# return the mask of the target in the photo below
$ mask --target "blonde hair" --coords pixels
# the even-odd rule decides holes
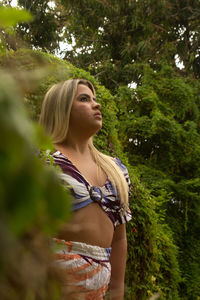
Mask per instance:
[[[69,79],[71,80],[64,81],[54,85],[48,90],[44,98],[43,102],[39,121],[45,130],[46,134],[50,136],[54,144],[62,143],[66,138],[68,130],[71,110],[72,104],[75,97],[78,85],[81,84],[88,86],[95,96],[95,90],[91,82],[83,79]],[[117,164],[115,163],[113,158],[106,155],[97,150],[93,143],[93,139],[91,138],[89,143],[89,147],[92,155],[98,167],[102,169],[106,174],[119,195],[120,201],[123,206],[125,211],[128,205],[128,185],[125,178],[123,173]]]

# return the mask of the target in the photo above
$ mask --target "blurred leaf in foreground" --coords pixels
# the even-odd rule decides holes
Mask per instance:
[[[14,8],[8,7],[2,7],[4,6],[0,7],[0,27],[7,28],[5,27],[13,26],[17,25],[20,22],[27,22],[32,21],[33,18],[29,12],[21,9]]]
[[[0,186],[0,242],[1,246],[0,269],[0,299],[8,300],[35,299],[48,300],[59,299],[59,286],[51,269],[50,259],[51,257],[48,242],[48,236],[53,236],[62,224],[66,222],[69,216],[70,206],[70,200],[68,192],[61,187],[57,175],[50,167],[44,166],[36,155],[37,147],[43,136],[41,133],[28,118],[23,105],[23,101],[13,78],[4,71],[0,73]]]

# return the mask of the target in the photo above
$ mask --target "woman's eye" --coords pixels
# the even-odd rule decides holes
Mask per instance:
[[[81,97],[80,100],[82,102],[86,102],[88,100],[87,97]]]

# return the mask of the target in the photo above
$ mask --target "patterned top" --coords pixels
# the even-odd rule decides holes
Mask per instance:
[[[106,183],[101,187],[92,186],[80,172],[72,162],[63,154],[58,150],[51,155],[53,159],[55,166],[59,166],[63,173],[59,173],[59,177],[61,178],[65,185],[69,187],[69,184],[72,188],[73,198],[73,210],[77,210],[86,206],[93,202],[97,202],[100,206],[105,212],[111,220],[115,228],[119,224],[127,223],[132,217],[129,207],[125,213],[123,212],[123,208],[111,182],[107,179]],[[113,159],[122,171],[128,184],[129,188],[129,198],[130,196],[130,181],[127,169],[121,162],[117,157]]]

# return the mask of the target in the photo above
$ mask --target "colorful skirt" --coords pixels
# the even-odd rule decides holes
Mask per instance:
[[[104,248],[83,243],[80,242],[68,241],[57,239],[53,239],[52,247],[55,258],[55,264],[57,271],[59,271],[61,275],[63,294],[63,299],[73,299],[98,300],[103,299],[107,290],[110,279],[111,272],[111,268],[109,260],[110,256],[111,248]]]

